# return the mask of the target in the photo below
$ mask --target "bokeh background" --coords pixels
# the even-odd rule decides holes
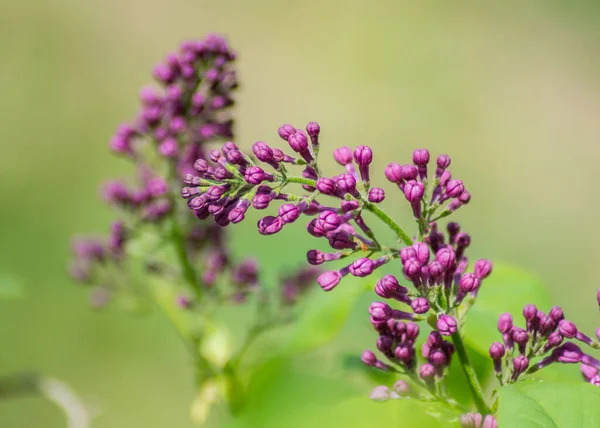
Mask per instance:
[[[374,1],[176,0],[157,2],[138,0],[1,0],[0,7],[0,270],[5,281],[18,280],[26,286],[26,298],[0,301],[0,374],[34,368],[64,379],[101,411],[94,427],[187,427],[192,388],[190,363],[174,332],[159,313],[135,318],[115,308],[96,314],[87,305],[87,295],[65,276],[69,237],[76,232],[104,232],[111,213],[97,201],[97,186],[104,178],[127,173],[127,164],[109,155],[107,142],[117,124],[132,117],[136,110],[138,88],[149,81],[151,67],[182,40],[214,32],[226,34],[239,55],[238,71],[242,81],[237,103],[237,144],[248,147],[256,140],[276,142],[276,128],[286,122],[301,125],[311,120],[320,121],[324,146],[369,144],[376,150],[375,168],[381,170],[390,161],[406,162],[416,146],[451,154],[454,174],[465,181],[473,196],[471,204],[456,216],[472,234],[474,254],[519,265],[540,275],[570,318],[588,329],[598,325],[598,312],[592,301],[597,286],[600,199],[598,193],[600,118],[600,3],[592,1],[508,1],[454,2]],[[64,423],[59,411],[41,399],[27,398],[0,403],[0,427],[62,427]],[[373,340],[365,325],[366,300],[338,339],[329,347],[336,352],[361,350]],[[282,263],[274,241],[260,238],[249,223],[236,236],[236,251],[256,253],[263,262]],[[300,260],[310,244],[299,228],[273,240],[298,239],[285,253],[285,264]],[[408,225],[409,212],[400,195],[389,189],[387,209]],[[305,357],[314,366],[318,358]]]

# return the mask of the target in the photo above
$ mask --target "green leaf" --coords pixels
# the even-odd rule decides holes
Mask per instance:
[[[20,280],[14,276],[10,274],[4,273],[0,273],[0,299],[10,299],[21,298],[25,297],[25,288]]]
[[[476,301],[468,314],[465,329],[465,341],[477,352],[487,355],[489,347],[493,342],[499,340],[500,336],[497,330],[498,317],[505,312],[511,313],[518,324],[524,305],[532,303],[542,310],[546,311],[550,309],[551,305],[549,294],[546,288],[538,277],[515,267],[500,264],[495,266],[490,277],[484,280]]]
[[[332,291],[327,293],[323,292],[315,293],[298,312],[299,318],[290,332],[285,352],[292,355],[310,351],[326,344],[336,337],[345,324],[360,295],[372,285],[370,281],[348,278]]]
[[[600,388],[581,382],[524,381],[501,389],[498,416],[498,426],[516,428],[524,427],[551,428],[592,428],[600,426]]]

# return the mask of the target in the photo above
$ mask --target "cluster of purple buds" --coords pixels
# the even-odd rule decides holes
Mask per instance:
[[[391,182],[397,184],[412,207],[414,216],[420,221],[423,227],[437,219],[445,217],[470,201],[470,193],[466,190],[462,181],[458,179],[452,179],[452,175],[448,170],[452,159],[447,155],[440,155],[437,159],[437,166],[433,178],[428,176],[428,166],[430,159],[430,152],[425,149],[418,149],[413,152],[413,163],[402,165],[395,163],[390,163],[385,170],[385,176]]]
[[[502,335],[503,342],[495,342],[490,347],[489,352],[494,364],[496,375],[502,384],[514,382],[524,373],[531,374],[553,363],[580,364],[585,379],[592,384],[600,386],[600,377],[597,377],[600,366],[600,361],[587,354],[574,341],[594,349],[600,349],[600,326],[596,332],[596,338],[592,338],[579,331],[575,324],[565,318],[563,311],[560,307],[554,307],[546,314],[530,303],[524,307],[523,312],[526,328],[522,328],[514,325],[512,316],[507,313],[501,315],[498,322],[498,329]],[[600,290],[598,296],[598,304],[600,307]]]

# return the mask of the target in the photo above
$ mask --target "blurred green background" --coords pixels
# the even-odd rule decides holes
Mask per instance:
[[[456,217],[473,236],[472,254],[517,264],[539,274],[572,320],[589,329],[598,325],[598,312],[592,301],[597,286],[597,246],[600,236],[596,218],[600,203],[597,186],[600,157],[600,52],[600,3],[591,1],[420,2],[406,1],[208,1],[178,0],[164,1],[0,0],[0,201],[0,273],[21,279],[28,289],[25,300],[0,300],[0,374],[34,368],[64,379],[100,411],[94,427],[188,427],[189,404],[193,393],[190,363],[174,332],[160,314],[135,318],[115,308],[99,314],[87,308],[87,295],[64,275],[70,236],[77,232],[104,232],[112,214],[96,200],[98,184],[107,177],[125,174],[129,165],[109,155],[107,142],[117,124],[134,116],[139,88],[150,80],[150,68],[184,39],[200,37],[209,32],[224,33],[238,52],[242,85],[237,106],[237,144],[248,147],[257,139],[276,143],[276,128],[287,121],[300,126],[313,119],[321,122],[324,151],[342,145],[370,144],[375,150],[375,168],[381,169],[390,161],[407,162],[414,147],[428,147],[433,153],[448,152],[453,158],[453,174],[465,181],[474,198]],[[64,427],[62,416],[50,403],[34,398],[0,402],[0,427]],[[236,235],[236,252],[256,252],[264,262],[279,254],[276,245],[298,236],[296,246],[287,250],[285,265],[301,259],[312,241],[302,235],[301,226],[271,239],[259,239],[250,221]],[[340,337],[330,348],[332,354],[363,350],[374,340],[365,322],[366,299]],[[409,210],[400,194],[388,188],[387,210],[409,225]],[[298,363],[318,367],[319,353]]]

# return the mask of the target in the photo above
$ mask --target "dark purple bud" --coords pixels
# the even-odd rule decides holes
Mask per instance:
[[[400,251],[400,258],[403,264],[404,263],[410,259],[415,259],[417,258],[417,254],[415,249],[412,245],[411,247],[403,247]]]
[[[344,146],[342,147],[334,150],[334,158],[340,165],[344,166],[352,162],[353,155],[351,150],[348,146]]]
[[[388,304],[381,302],[373,302],[370,306],[369,311],[370,315],[376,320],[381,321],[387,321],[391,316],[393,311]]]
[[[451,164],[451,160],[449,156],[444,154],[437,157],[437,167],[443,170],[447,169],[450,165]]]
[[[229,163],[233,164],[234,165],[247,165],[247,161],[244,155],[238,150],[231,150],[227,152],[226,157]]]
[[[513,321],[512,316],[508,313],[504,313],[500,315],[498,323],[498,329],[501,333],[505,334],[510,332],[512,330],[513,326]]]
[[[479,288],[481,281],[474,273],[467,273],[462,276],[459,284],[460,290],[465,294],[476,290]]]
[[[459,197],[465,190],[464,183],[460,180],[450,180],[446,186],[446,195],[448,198],[452,198]]]
[[[432,364],[426,363],[422,365],[421,366],[419,370],[419,375],[421,378],[427,382],[431,381],[435,375],[436,371],[436,369]]]
[[[456,267],[456,255],[453,248],[449,247],[444,247],[439,250],[436,254],[436,259],[442,266],[446,270],[450,270]]]
[[[347,213],[353,211],[359,208],[360,204],[356,201],[342,201],[341,206],[342,212]]]
[[[359,167],[363,167],[367,166],[371,164],[373,159],[373,154],[371,149],[369,146],[365,146],[359,145],[354,151],[354,159]]]
[[[444,268],[442,264],[436,260],[433,261],[428,264],[428,269],[431,280],[432,279],[435,281],[440,278],[441,278],[444,272]]]
[[[552,358],[556,361],[568,364],[579,363],[582,359],[584,355],[580,348],[576,345],[572,343],[568,342],[553,350],[552,354]]]
[[[319,136],[320,132],[320,127],[318,123],[314,122],[309,122],[306,127],[306,130],[311,139],[316,138]]]
[[[409,291],[404,287],[400,286],[396,278],[392,275],[384,275],[378,282],[375,288],[376,293],[382,297],[386,298],[390,298],[397,294],[405,294]]]
[[[521,328],[517,328],[515,327],[512,331],[512,335],[513,341],[522,347],[525,347],[527,343],[529,340],[529,336],[527,332],[527,331]]]
[[[398,360],[402,363],[407,366],[411,366],[414,356],[414,349],[413,347],[402,344],[398,346],[394,349],[394,354],[397,360]]]
[[[324,291],[330,291],[337,286],[340,282],[342,278],[342,274],[338,271],[330,271],[322,273],[317,279],[317,282]]]
[[[233,176],[233,174],[228,171],[224,167],[220,166],[218,166],[214,168],[213,173],[214,178],[219,180],[223,180],[234,177]]]
[[[413,162],[414,164],[420,167],[424,167],[425,166],[429,163],[430,157],[429,151],[425,149],[418,149],[413,152],[413,158],[412,156]]]
[[[492,270],[492,262],[488,260],[484,259],[480,259],[475,263],[474,268],[475,274],[481,279],[483,279],[487,277],[491,274]]]
[[[288,142],[293,151],[301,154],[306,152],[308,148],[308,141],[306,135],[302,132],[296,132],[289,136]]]
[[[354,261],[350,266],[350,272],[353,276],[360,277],[365,277],[371,274],[375,268],[375,263],[370,259],[366,258],[362,258]]]
[[[210,151],[208,156],[211,161],[216,163],[221,159],[222,155],[221,151],[217,149],[214,149]]]
[[[570,321],[564,319],[559,322],[558,327],[560,333],[563,337],[568,338],[574,338],[576,337],[578,332],[576,325]]]
[[[288,157],[279,149],[275,148],[276,149],[272,149],[273,153],[273,158],[275,162],[279,162],[286,161]]]
[[[268,194],[259,193],[254,196],[252,204],[255,209],[260,210],[266,209],[269,205],[272,199],[272,195]]]
[[[323,230],[327,232],[334,231],[339,228],[342,223],[341,217],[332,211],[324,211],[319,214],[318,219],[319,223]]]
[[[267,177],[263,169],[257,166],[254,166],[247,169],[244,176],[245,181],[253,185],[257,185],[264,181]]]
[[[529,360],[523,355],[518,355],[518,356],[514,358],[513,363],[514,374],[513,375],[513,379],[515,379],[528,368],[529,364]]]
[[[209,165],[206,160],[202,159],[198,159],[194,164],[194,169],[199,172],[199,173],[204,174],[209,170]]]
[[[420,242],[418,242],[413,245],[414,250],[415,248],[416,257],[417,261],[422,265],[424,265],[428,263],[430,258],[430,253],[429,248],[426,243]]]
[[[494,361],[494,365],[496,373],[500,373],[502,371],[501,366],[501,360],[505,354],[505,349],[504,345],[498,342],[494,342],[489,349],[489,354],[493,361]]]
[[[383,189],[375,187],[375,188],[370,188],[368,196],[368,200],[373,203],[378,203],[382,202],[385,198],[385,193]]]
[[[301,213],[300,207],[290,204],[284,204],[279,208],[278,213],[279,216],[284,223],[292,223],[298,219]]]
[[[420,297],[415,299],[411,302],[411,307],[416,314],[423,314],[429,311],[430,307],[428,302],[426,298]]]
[[[318,250],[311,250],[307,252],[307,261],[312,265],[320,265],[324,263],[325,261],[325,254],[322,252]]]
[[[261,141],[257,141],[252,147],[253,152],[257,158],[259,160],[263,162],[273,162],[273,150],[265,143]]]
[[[539,331],[545,336],[549,335],[552,331],[554,331],[557,325],[557,323],[553,318],[548,315],[544,315],[540,320]]]
[[[230,211],[228,215],[228,219],[231,223],[236,224],[244,220],[246,212],[250,204],[248,200],[241,200],[236,207]]]
[[[307,230],[312,236],[317,237],[321,237],[325,236],[327,232],[325,230],[323,227],[323,222],[318,220],[319,219],[313,219],[307,226]]]
[[[418,175],[418,170],[415,166],[410,164],[407,164],[402,166],[402,178],[407,181],[416,179]]]
[[[523,315],[526,320],[526,321],[530,322],[534,320],[537,316],[537,314],[538,310],[536,306],[532,304],[529,304],[524,307],[523,311]]]
[[[393,340],[388,336],[383,335],[378,338],[377,343],[376,345],[378,350],[385,354],[387,354],[391,353],[392,348],[393,344]]]
[[[282,220],[278,217],[268,216],[259,220],[258,224],[258,228],[259,232],[263,235],[270,235],[274,234],[278,232],[282,229],[283,225]]]
[[[429,362],[436,367],[441,368],[445,366],[447,364],[448,360],[446,354],[441,350],[433,350],[429,355]]]
[[[402,166],[396,163],[390,163],[385,169],[385,175],[387,179],[391,182],[395,183],[399,183],[403,180],[402,173]]]
[[[372,367],[375,366],[378,360],[374,353],[373,352],[369,350],[366,350],[362,353],[361,360],[365,365]]]
[[[350,174],[341,174],[337,179],[337,185],[340,190],[344,193],[357,194],[356,187],[356,179]]]
[[[548,349],[554,348],[558,346],[562,343],[563,339],[562,335],[557,331],[555,331],[548,336],[547,342],[545,346],[545,350],[550,350]]]
[[[422,266],[418,261],[418,260],[414,258],[410,258],[403,263],[404,268],[404,272],[407,277],[411,279],[415,279],[416,278],[420,275],[421,271],[421,266]]]
[[[446,336],[450,336],[457,331],[457,324],[456,320],[452,317],[448,315],[442,315],[437,321],[437,329],[441,335]]]
[[[412,322],[408,322],[406,325],[406,332],[405,332],[407,341],[408,340],[416,340],[419,334],[419,327],[416,323]]]
[[[293,126],[289,124],[284,125],[278,129],[278,134],[283,140],[288,141],[289,137],[296,132],[296,130]]]
[[[407,200],[412,204],[418,204],[422,200],[424,193],[424,186],[422,182],[410,181],[405,184],[404,189],[404,194]]]
[[[226,190],[223,186],[211,186],[205,193],[205,198],[209,201],[216,201],[220,199]]]
[[[557,323],[562,320],[564,319],[564,313],[561,307],[556,306],[552,308],[551,309],[549,313],[550,318],[551,318]]]
[[[323,177],[323,178],[318,179],[316,183],[316,187],[318,191],[326,195],[333,195],[336,193],[337,189],[336,183],[332,180],[328,178]]]

